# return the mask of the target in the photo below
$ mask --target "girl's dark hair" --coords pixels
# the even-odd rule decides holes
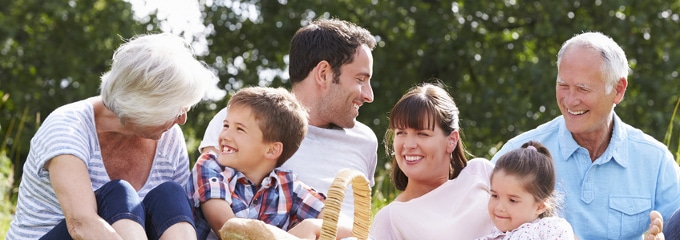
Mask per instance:
[[[524,188],[533,195],[536,201],[544,201],[546,206],[545,212],[539,215],[539,218],[547,217],[556,215],[557,204],[555,199],[554,192],[556,179],[553,161],[550,153],[548,149],[540,143],[536,141],[528,141],[519,148],[509,152],[500,157],[496,163],[490,179],[493,179],[493,175],[502,170],[506,174],[518,177],[524,181]]]
[[[394,158],[394,153],[392,142],[395,129],[402,129],[411,128],[420,130],[423,129],[435,129],[435,126],[439,126],[447,136],[454,131],[460,131],[459,124],[459,111],[453,99],[443,87],[444,84],[438,83],[426,83],[413,87],[406,93],[402,97],[394,106],[391,111],[389,117],[389,126],[385,136],[384,144],[388,156],[392,156],[392,180],[395,186],[398,190],[403,191],[408,183],[408,178],[399,167]],[[467,164],[466,151],[464,150],[463,141],[459,138],[456,147],[452,153],[450,159],[449,179],[455,179]]]

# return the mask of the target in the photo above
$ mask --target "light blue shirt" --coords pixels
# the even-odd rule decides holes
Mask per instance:
[[[578,145],[566,127],[564,119],[561,115],[553,120],[509,140],[492,159],[493,164],[506,152],[516,149],[529,140],[539,141],[549,149],[554,160],[556,171],[556,189],[563,198],[563,204],[560,213],[572,226],[578,239],[640,239],[650,224],[649,214],[651,210],[657,210],[662,214],[664,219],[669,219],[673,213],[680,205],[680,170],[666,146],[645,133],[623,122],[616,114],[612,112],[614,121],[612,138],[605,152],[592,163],[588,150]]]

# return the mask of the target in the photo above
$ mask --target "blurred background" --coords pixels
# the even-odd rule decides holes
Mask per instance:
[[[30,139],[47,115],[58,106],[99,94],[99,77],[108,70],[113,51],[127,38],[144,33],[172,32],[190,41],[202,60],[220,77],[203,102],[190,111],[187,124],[182,126],[193,162],[198,157],[197,146],[209,121],[218,110],[225,106],[230,94],[245,86],[282,86],[290,89],[287,72],[289,43],[295,31],[315,19],[333,17],[353,22],[371,31],[379,42],[374,51],[374,75],[371,81],[376,101],[362,106],[358,119],[372,128],[381,142],[373,199],[374,212],[393,199],[396,193],[389,179],[389,159],[385,157],[382,142],[390,109],[407,89],[420,82],[438,79],[447,84],[461,111],[463,139],[470,154],[489,159],[509,138],[560,115],[555,98],[556,54],[563,42],[579,32],[600,31],[610,36],[622,46],[630,62],[629,86],[623,102],[615,108],[622,120],[641,129],[666,144],[678,159],[680,119],[674,118],[680,93],[677,79],[680,69],[680,0],[541,1],[489,0],[463,1],[298,0],[242,1],[220,0],[77,0],[55,1],[31,0],[0,0],[0,236],[4,236],[13,212],[23,164],[28,152]]]

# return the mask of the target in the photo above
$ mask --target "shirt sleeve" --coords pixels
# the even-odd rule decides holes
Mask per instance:
[[[377,148],[375,152],[376,153],[371,158],[371,160],[369,164],[369,171],[367,176],[370,186],[370,187],[374,187],[375,183],[375,172],[377,164]]]
[[[548,217],[540,221],[537,226],[537,232],[541,233],[540,239],[574,239],[573,229],[569,223],[565,219],[557,217]]]
[[[194,191],[190,195],[195,206],[205,202],[208,200],[217,198],[226,200],[230,205],[232,202],[231,195],[231,191],[229,188],[229,182],[232,177],[234,172],[230,169],[222,166],[217,162],[216,156],[212,153],[204,153],[197,161],[192,171],[193,187]]]
[[[675,211],[680,205],[680,185],[678,184],[680,181],[680,168],[669,151],[665,150],[663,156],[663,160],[659,169],[660,173],[658,175],[654,209],[660,212],[664,219],[669,219]]]
[[[305,219],[310,218],[317,218],[321,211],[325,205],[326,196],[296,179],[295,179],[293,183],[294,189],[294,193],[293,195],[294,199],[297,203],[298,208],[295,212],[292,223]]]
[[[169,131],[173,131],[175,137],[171,138],[177,140],[173,142],[172,141],[170,149],[173,149],[177,152],[171,156],[177,158],[173,160],[175,165],[174,175],[172,177],[174,182],[176,182],[183,186],[186,184],[191,174],[189,167],[190,162],[186,145],[186,141],[180,127],[176,125]]]
[[[26,164],[27,167],[37,167],[32,170],[44,177],[48,177],[46,169],[44,167],[48,161],[57,156],[62,155],[73,155],[82,161],[87,166],[93,150],[91,143],[97,137],[94,125],[90,124],[95,120],[88,119],[89,112],[82,109],[85,108],[84,103],[76,103],[61,107],[50,113],[31,140],[29,155],[27,161],[35,161],[30,164]]]

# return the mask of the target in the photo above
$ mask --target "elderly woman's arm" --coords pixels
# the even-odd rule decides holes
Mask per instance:
[[[46,163],[45,168],[49,171],[50,179],[65,217],[68,230],[73,239],[121,239],[128,236],[117,234],[133,234],[141,232],[143,235],[144,231],[140,225],[132,222],[117,222],[118,231],[97,215],[97,205],[88,171],[83,161],[72,155],[61,155],[52,159]],[[134,225],[138,226],[138,230],[130,229],[128,227],[135,228]]]

